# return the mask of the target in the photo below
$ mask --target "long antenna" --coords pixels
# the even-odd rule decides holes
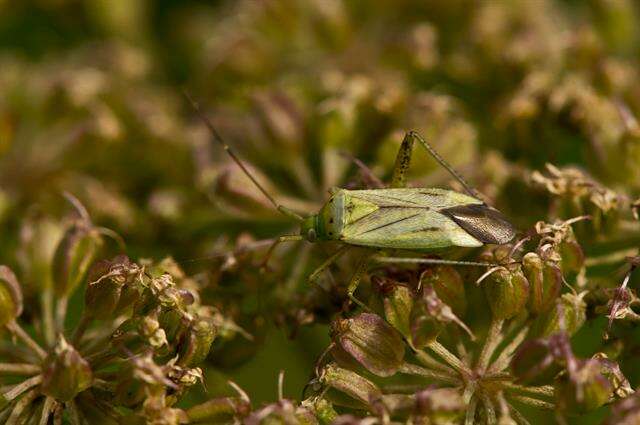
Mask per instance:
[[[462,176],[445,160],[441,157],[433,147],[416,132],[412,130],[409,133],[409,135],[419,141],[422,145],[438,163],[442,166],[462,185],[466,192],[477,199],[482,200],[482,198],[478,192],[468,184]]]
[[[206,126],[215,140],[219,143],[232,159],[241,169],[244,173],[263,194],[274,206],[279,211],[283,214],[298,221],[304,221],[303,217],[291,210],[279,204],[273,197],[257,180],[241,161],[235,152],[225,141],[201,109],[198,103],[185,91],[182,91],[185,97],[194,109],[196,113]]]

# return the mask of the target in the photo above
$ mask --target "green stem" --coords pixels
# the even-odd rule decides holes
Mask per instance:
[[[51,286],[48,284],[41,294],[40,300],[41,302],[43,326],[43,335],[47,346],[52,347],[55,341],[55,326],[53,312],[53,292]]]
[[[483,394],[482,397],[482,403],[486,413],[486,421],[487,425],[496,425],[497,423],[495,408],[491,400],[487,395]]]
[[[487,372],[487,374],[494,374],[502,371],[509,366],[514,353],[520,345],[525,339],[529,329],[528,327],[525,327],[519,331],[519,332],[506,347],[502,350],[500,354],[493,364],[492,363]]]
[[[92,319],[89,315],[83,312],[82,316],[75,329],[72,336],[71,343],[74,347],[78,347],[80,341]]]
[[[64,295],[58,298],[56,306],[56,327],[57,333],[64,333],[65,327],[65,322],[68,304],[68,296]]]
[[[502,327],[504,323],[504,319],[492,319],[492,321],[484,344],[478,359],[477,366],[478,372],[483,373],[486,371],[491,357],[498,344],[500,343],[502,338],[501,333]]]
[[[469,375],[471,372],[466,365],[465,365],[453,354],[441,344],[436,341],[434,341],[428,344],[428,348],[435,352],[439,356],[448,364],[458,372],[463,373]]]
[[[474,425],[475,421],[475,417],[477,405],[477,398],[473,397],[470,401],[467,408],[466,413],[465,421],[465,425]]]
[[[35,353],[42,359],[46,358],[47,354],[45,350],[34,340],[31,337],[17,322],[13,321],[7,324],[6,326],[10,332],[20,339]]]

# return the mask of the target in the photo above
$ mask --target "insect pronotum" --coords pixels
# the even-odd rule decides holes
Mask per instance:
[[[348,285],[347,294],[352,301],[361,306],[361,302],[354,297],[354,293],[367,267],[368,262],[376,251],[393,249],[426,252],[452,247],[477,247],[487,244],[504,244],[513,240],[516,233],[514,228],[500,212],[483,202],[477,192],[416,132],[410,131],[405,135],[397,155],[389,188],[381,189],[353,190],[334,188],[330,190],[330,198],[318,213],[304,217],[277,202],[273,196],[260,184],[218,132],[194,100],[185,92],[186,97],[215,139],[244,173],[274,206],[278,211],[300,223],[300,234],[279,236],[267,253],[267,259],[278,244],[287,241],[337,241],[344,244],[321,264],[308,278],[313,282],[319,274],[349,250],[355,247],[366,248]],[[406,188],[406,174],[410,164],[414,145],[416,141],[461,184],[467,194],[445,189],[431,188]],[[495,266],[494,264],[421,258],[387,258],[380,259],[385,262],[471,265],[476,266]]]

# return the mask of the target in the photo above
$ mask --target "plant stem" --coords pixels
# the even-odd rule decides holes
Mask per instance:
[[[502,339],[501,332],[504,321],[503,319],[492,319],[492,321],[484,344],[478,359],[477,366],[478,372],[483,373],[486,371],[491,357],[495,349]]]
[[[474,425],[475,421],[475,416],[477,404],[477,397],[473,397],[469,402],[469,403],[467,407],[465,421],[465,425]]]
[[[482,403],[484,407],[486,414],[486,419],[487,425],[496,425],[497,421],[495,409],[494,405],[490,399],[487,395],[483,394],[482,397]]]
[[[542,386],[529,387],[515,384],[507,383],[505,385],[505,389],[508,390],[536,395],[554,397],[554,387],[550,385]]]
[[[46,358],[47,354],[45,350],[34,340],[30,336],[16,321],[11,321],[6,326],[9,331],[19,338],[30,348],[37,354],[40,359]]]
[[[428,346],[428,348],[435,352],[439,356],[448,364],[452,367],[458,372],[467,374],[467,375],[471,373],[467,366],[462,363],[459,359],[441,344],[436,341],[432,341]]]
[[[512,399],[520,402],[540,409],[552,410],[555,408],[555,404],[550,402],[545,401],[536,399],[531,397],[515,395],[508,395]]]
[[[33,375],[41,372],[41,368],[38,366],[33,364],[27,363],[0,363],[0,374],[15,375]]]
[[[444,372],[451,373],[455,372],[454,370],[445,364],[437,360],[424,351],[422,350],[416,350],[415,353],[416,359],[425,366],[429,368],[439,370]]]
[[[27,408],[38,395],[39,395],[39,391],[35,389],[29,392],[22,397],[15,405],[11,414],[6,423],[6,425],[17,425],[25,422],[19,421],[22,415]]]
[[[413,364],[405,363],[399,369],[400,373],[419,376],[439,381],[450,384],[460,384],[460,379],[457,378],[452,374],[444,372],[433,371]]]
[[[8,402],[14,399],[19,396],[26,391],[42,382],[42,375],[37,375],[22,382],[14,386],[10,390],[3,394],[4,399]]]
[[[491,365],[487,371],[487,374],[494,374],[503,371],[509,364],[512,358],[514,353],[519,346],[526,337],[529,329],[528,327],[524,327],[501,352],[495,362]]]
[[[83,312],[83,313],[73,333],[71,341],[71,345],[77,347],[88,326],[91,321],[91,317]]]
[[[43,329],[43,335],[47,346],[52,347],[55,341],[55,326],[53,314],[53,292],[51,287],[49,284],[43,291],[40,298],[42,311]]]
[[[39,425],[47,425],[49,421],[49,418],[54,410],[56,406],[56,402],[54,398],[47,396],[45,399],[39,423]]]

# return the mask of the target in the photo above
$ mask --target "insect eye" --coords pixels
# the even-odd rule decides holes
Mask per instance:
[[[309,242],[313,242],[315,241],[317,236],[316,233],[315,229],[311,228],[310,230],[309,228],[307,235],[307,239]]]

